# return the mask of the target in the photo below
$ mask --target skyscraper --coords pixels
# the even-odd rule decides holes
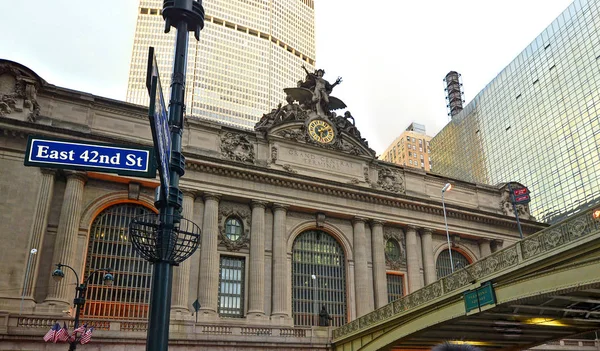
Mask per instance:
[[[314,0],[204,0],[203,4],[205,11],[205,27],[198,42],[194,39],[189,41],[186,87],[186,115],[213,120],[245,128],[251,128],[265,112],[269,111],[285,98],[282,88],[296,85],[297,78],[304,76],[303,65],[312,71],[315,61]],[[170,77],[167,73],[172,71],[175,30],[164,35],[164,21],[161,14],[162,0],[141,0],[139,6],[126,101],[147,106],[149,100],[145,84],[148,47],[154,45],[165,95],[170,84]]]
[[[385,161],[414,168],[419,168],[427,171],[431,170],[430,148],[429,144],[432,137],[426,135],[426,130],[424,125],[413,122],[409,126],[403,133],[392,142],[379,158]]]
[[[600,200],[600,53],[598,49],[600,42],[600,2],[593,0],[576,0],[459,113],[452,117],[452,121],[431,141],[432,155],[436,173],[469,181],[493,184],[516,181],[529,186],[532,198],[531,211],[540,221],[555,222]]]

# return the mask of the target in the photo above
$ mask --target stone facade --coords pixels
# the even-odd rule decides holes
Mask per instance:
[[[351,321],[387,303],[386,271],[402,275],[407,294],[434,281],[436,257],[447,247],[440,189],[449,181],[455,186],[445,196],[449,227],[454,247],[473,262],[520,238],[514,218],[505,214],[503,204],[504,188],[458,181],[377,160],[365,143],[340,129],[340,148],[325,148],[307,140],[302,122],[296,121],[255,132],[241,130],[206,121],[190,118],[186,119],[183,143],[187,171],[179,183],[184,192],[183,214],[203,229],[202,247],[174,271],[171,334],[175,351],[205,346],[214,349],[242,348],[255,350],[284,345],[286,349],[325,349],[330,339],[330,327],[294,327],[291,287],[292,248],[297,235],[316,228],[333,236],[345,251],[347,321]],[[60,345],[44,345],[41,338],[54,320],[70,320],[66,314],[75,293],[69,278],[57,285],[49,278],[58,260],[84,272],[91,223],[102,210],[117,203],[136,203],[153,209],[153,194],[159,180],[125,177],[93,172],[76,172],[25,167],[23,161],[28,135],[35,135],[111,143],[149,146],[152,142],[146,108],[50,85],[29,69],[13,62],[0,61],[0,92],[11,99],[0,115],[0,237],[1,241],[0,292],[0,337],[8,349],[55,349]],[[244,318],[231,319],[218,316],[219,257],[223,254],[246,259]],[[96,320],[98,327],[91,342],[108,349],[144,349],[145,321],[109,320]],[[223,233],[224,219],[233,214],[244,223],[243,241],[230,242]],[[385,248],[387,239],[394,238],[400,245],[400,257],[386,257]],[[521,222],[526,236],[546,226],[526,219]],[[26,279],[30,249],[38,249]],[[192,305],[197,296],[202,307],[194,317]],[[24,295],[22,311],[19,305]]]

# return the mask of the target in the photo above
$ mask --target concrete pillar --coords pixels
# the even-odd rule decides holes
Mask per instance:
[[[432,239],[432,229],[424,228],[421,236],[422,250],[424,271],[425,285],[429,285],[437,280],[434,258],[433,246]]]
[[[375,308],[379,308],[387,304],[387,286],[386,275],[385,252],[385,245],[383,235],[383,222],[378,220],[371,220],[372,236],[372,246],[373,268],[373,273]]]
[[[263,317],[265,314],[264,297],[265,289],[265,263],[264,259],[265,255],[265,211],[266,203],[261,201],[252,201],[252,222],[250,238],[250,249],[249,282],[249,294],[248,317]]]
[[[365,231],[365,219],[363,218],[355,217],[353,221],[354,251],[354,257],[355,265],[354,269],[355,273],[355,294],[357,319],[373,310],[373,295],[369,292],[373,291],[368,286],[369,282],[367,262],[367,245]]]
[[[287,210],[288,206],[280,204],[273,204],[274,215],[273,238],[272,269],[273,273],[272,286],[272,317],[290,317],[288,312],[287,303],[288,299],[287,296],[289,281],[289,272],[287,272],[287,264],[286,241],[287,237],[286,228]]]
[[[55,169],[50,169],[40,168],[42,176],[40,182],[38,193],[36,201],[36,206],[33,215],[33,221],[30,233],[29,242],[29,249],[27,253],[28,261],[31,249],[36,249],[37,253],[31,256],[31,262],[29,262],[29,273],[24,284],[24,290],[23,294],[26,299],[32,299],[35,289],[39,267],[39,259],[42,253],[43,243],[48,222],[48,218],[50,206],[52,200],[54,189],[55,176],[57,172]]]
[[[408,272],[409,294],[421,288],[420,270],[419,266],[418,253],[420,249],[417,244],[417,228],[413,226],[408,226],[406,233],[406,243]]]
[[[173,269],[174,274],[173,281],[172,304],[171,311],[178,311],[184,313],[188,313],[190,309],[189,292],[190,274],[191,260],[189,258]],[[194,208],[195,192],[188,190],[183,190],[183,203],[182,214],[183,218],[191,221],[194,213]]]
[[[492,251],[491,250],[491,245],[490,240],[485,239],[481,239],[479,242],[480,255],[479,259],[481,259],[490,255],[491,255]]]
[[[77,237],[81,216],[83,195],[85,183],[87,178],[84,172],[65,171],[67,179],[65,191],[61,209],[54,248],[52,264],[62,263],[70,266],[77,270],[80,267],[73,267],[75,252],[77,244]],[[55,283],[50,287],[48,295],[44,302],[57,303],[65,303],[70,306],[70,298],[74,295],[75,291],[72,277],[67,277],[58,283]],[[66,269],[66,275],[73,274]],[[78,272],[81,278],[82,272]]]
[[[217,315],[217,310],[219,275],[219,259],[217,250],[219,231],[218,214],[220,195],[208,193],[204,195],[205,206],[202,233],[201,256],[199,287],[199,302],[201,306],[199,314],[208,315]]]

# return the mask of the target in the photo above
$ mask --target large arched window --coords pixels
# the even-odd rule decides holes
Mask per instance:
[[[85,278],[94,270],[104,268],[112,268],[115,281],[111,287],[104,285],[102,281],[102,274],[96,274],[91,280],[86,294],[87,298],[83,313],[85,318],[147,319],[150,294],[152,267],[149,262],[142,259],[133,248],[128,236],[128,226],[131,219],[136,216],[152,212],[141,205],[127,203],[110,206],[99,214],[95,219],[90,231],[85,271]]]
[[[301,326],[318,325],[318,313],[324,305],[327,311],[332,318],[331,326],[341,326],[347,322],[345,256],[341,245],[331,236],[323,231],[315,230],[309,230],[299,235],[295,240],[293,246],[292,270],[293,312],[295,325]]]
[[[436,262],[437,278],[439,279],[452,273],[449,253],[447,248],[439,254]],[[452,260],[456,270],[458,268],[462,268],[467,266],[471,263],[468,258],[457,250],[451,250],[452,254]]]

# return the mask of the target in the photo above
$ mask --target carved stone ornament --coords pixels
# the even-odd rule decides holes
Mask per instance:
[[[221,152],[223,157],[236,161],[248,163],[254,163],[255,157],[254,152],[254,148],[247,136],[240,134],[228,132],[221,136]]]
[[[229,251],[238,251],[243,248],[248,248],[249,244],[250,238],[251,214],[249,210],[245,210],[234,208],[229,205],[225,204],[220,207],[218,216],[219,220],[219,232],[220,244],[224,245]],[[230,218],[236,218],[242,223],[242,232],[239,238],[234,241],[228,238],[226,234],[226,221]]]
[[[276,146],[272,146],[271,149],[271,162],[274,163],[277,161],[278,157],[278,148]]]
[[[284,164],[283,166],[282,164],[282,168],[286,171],[290,173],[296,174],[297,172],[298,171],[294,170],[292,166],[288,164]]]
[[[406,268],[407,264],[407,260],[405,239],[404,234],[400,228],[388,227],[384,227],[384,252],[385,250],[385,245],[387,245],[388,240],[395,240],[398,244],[400,250],[400,254],[398,258],[393,258],[389,256],[387,252],[385,253],[386,263],[389,268],[393,270],[398,270],[402,268]]]
[[[40,85],[38,81],[40,77],[34,77],[32,73],[27,72],[15,64],[7,62],[0,64],[0,116],[6,116],[15,113],[21,113],[25,112],[28,121],[35,121],[39,115],[40,111],[40,107],[37,101],[37,91]]]
[[[510,193],[507,185],[505,184],[502,188],[501,200],[499,205],[500,209],[504,215],[508,216],[515,217],[514,208],[512,203],[510,200]],[[530,214],[530,210],[528,204],[517,204],[516,207],[520,219],[529,220],[535,220]],[[520,187],[524,187],[517,183],[511,183],[513,188]]]
[[[389,168],[379,168],[378,174],[378,178],[377,183],[372,183],[372,187],[395,193],[405,193],[404,178],[402,174],[397,170]]]
[[[341,83],[341,77],[332,84],[323,78],[324,70],[319,69],[311,72],[305,69],[306,73],[305,79],[298,82],[297,87],[284,88],[287,104],[278,103],[277,108],[272,109],[270,113],[263,114],[262,118],[255,124],[254,129],[266,135],[272,130],[277,130],[275,134],[291,140],[310,143],[320,147],[338,150],[355,155],[375,156],[375,151],[370,148],[366,139],[362,137],[360,132],[355,124],[355,120],[350,111],[345,111],[343,115],[338,115],[333,111],[347,107],[340,99],[330,95],[335,86]],[[315,120],[321,120],[328,124],[335,132],[335,141],[318,142],[309,137],[306,126],[299,128],[278,128],[276,127],[304,122],[308,123]],[[352,142],[343,139],[350,139]]]

